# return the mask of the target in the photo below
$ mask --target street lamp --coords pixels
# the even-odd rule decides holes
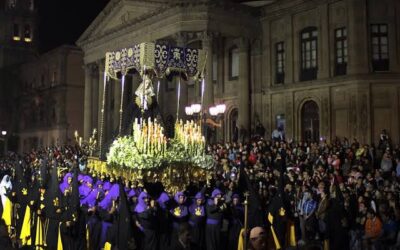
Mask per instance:
[[[193,115],[194,111],[193,113],[193,110],[191,106],[187,106],[186,108],[185,106],[185,111],[186,115],[190,116]]]
[[[187,106],[185,107],[185,111],[186,115],[190,116],[194,116],[196,119],[199,114],[201,110],[201,105],[199,104],[193,104],[189,106]]]
[[[209,114],[213,117],[215,117],[215,121],[212,120],[214,119],[210,119],[208,123],[214,127],[217,128],[217,127],[222,128],[223,128],[223,116],[226,110],[226,105],[224,104],[219,104],[209,108]],[[222,129],[222,133],[224,133],[224,130]],[[223,139],[224,138],[224,134],[222,134]]]
[[[213,106],[209,108],[209,114],[212,116],[217,116],[217,117],[224,114],[226,110],[226,105],[224,104],[218,104],[220,105]]]
[[[3,152],[3,156],[5,156],[7,151],[7,140],[6,135],[7,137],[7,132],[6,130],[2,130],[1,133],[1,134],[3,138],[0,138],[4,143]]]

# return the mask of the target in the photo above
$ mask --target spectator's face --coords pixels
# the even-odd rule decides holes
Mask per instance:
[[[179,196],[178,202],[179,204],[183,204],[185,199],[185,197],[183,196]]]
[[[265,232],[263,232],[258,235],[258,236],[250,238],[250,243],[255,250],[262,250],[266,249],[266,239]]]

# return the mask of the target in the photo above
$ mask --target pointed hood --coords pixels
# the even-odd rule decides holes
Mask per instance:
[[[104,198],[99,204],[99,207],[103,209],[109,211],[107,210],[111,209],[113,201],[115,201],[119,196],[119,186],[118,184],[114,184],[111,188],[110,190]]]
[[[138,202],[135,209],[135,212],[140,213],[144,212],[147,208],[147,205],[145,201],[143,201],[147,198],[149,198],[149,195],[146,193],[148,192],[142,191],[140,195],[139,194]]]
[[[17,199],[19,203],[23,206],[27,203],[28,197],[28,188],[25,177],[22,163],[17,162],[15,165],[15,179],[13,187],[13,191],[16,192]]]
[[[51,174],[47,190],[46,188],[45,202],[46,216],[50,218],[55,218],[59,217],[59,215],[56,211],[58,210],[57,209],[61,208],[61,193],[59,187],[58,172],[58,168],[57,163],[55,163],[52,170],[51,169]]]
[[[238,183],[239,193],[243,193],[247,192],[249,193],[248,202],[248,219],[249,217],[248,224],[249,228],[252,228],[258,226],[263,226],[264,217],[263,214],[261,203],[258,197],[258,195],[250,181],[250,180],[247,174],[244,169],[244,168],[243,164],[240,168],[240,175]]]
[[[158,203],[162,209],[166,209],[167,205],[167,204],[170,200],[170,199],[169,195],[165,192],[162,192],[157,200]]]
[[[122,185],[120,183],[119,186],[119,207],[117,223],[117,243],[118,249],[128,249],[128,242],[132,239],[131,224],[131,215],[129,211],[129,208],[126,193]]]

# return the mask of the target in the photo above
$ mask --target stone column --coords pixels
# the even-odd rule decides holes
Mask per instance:
[[[223,96],[224,90],[225,92],[224,85],[225,87],[224,76],[224,60],[225,58],[224,53],[225,55],[224,37],[220,36],[218,40],[218,48],[217,67],[217,73],[218,71],[217,77],[218,91],[220,96]]]
[[[239,130],[246,129],[248,135],[249,133],[250,116],[249,103],[249,51],[248,53],[249,48],[248,39],[243,37],[239,41],[239,67],[238,96],[238,124]]]
[[[204,33],[203,35],[202,44],[202,49],[206,51],[207,51],[207,57],[206,66],[205,79],[204,98],[203,109],[207,109],[207,112],[209,107],[213,105],[214,99],[214,88],[212,80],[212,65],[213,59],[212,61],[213,50],[212,52],[213,44],[212,35]]]
[[[98,75],[99,73],[98,80],[99,78],[98,85],[98,127],[98,142],[100,149],[100,158],[101,156],[102,158],[105,153],[105,149],[104,144],[107,132],[106,129],[105,125],[106,119],[106,105],[103,106],[103,98],[104,100],[104,104],[106,104],[106,95],[104,95],[104,69],[105,71],[104,65],[104,61],[102,58],[98,63]]]
[[[330,77],[330,61],[329,40],[330,36],[329,21],[329,9],[328,4],[323,4],[318,7],[318,15],[320,23],[320,27],[318,37],[318,78],[326,78]]]
[[[368,51],[368,39],[367,34],[369,34],[367,28],[367,10],[366,1],[362,0],[353,0],[351,1],[347,1],[348,5],[348,15],[350,19],[348,27],[348,74],[360,74],[369,72],[369,59],[367,51]]]
[[[188,82],[181,78],[180,81],[180,96],[179,115],[179,119],[182,119],[186,117],[185,110],[186,105],[187,107],[188,101],[188,90],[187,86]],[[180,47],[185,47],[186,45],[187,40],[186,33],[178,33],[175,38],[176,40],[176,45]],[[155,91],[157,91],[156,88]],[[177,87],[178,89],[178,84]]]
[[[92,90],[92,101],[91,99],[92,105],[92,129],[96,128],[98,132],[99,131],[98,122],[99,118],[98,116],[99,110],[101,106],[99,106],[99,72],[99,68],[97,64],[93,64],[92,71],[91,70]]]
[[[104,63],[101,59],[98,63],[98,104],[98,125],[99,132],[100,134],[100,130],[102,121],[102,111],[103,105],[102,107],[104,88]]]
[[[114,115],[113,116],[112,127],[112,131],[117,133],[120,131],[118,131],[120,120],[120,107],[121,103],[122,85],[122,80],[114,80],[113,82],[114,94],[114,98],[113,96],[114,101],[114,105],[112,106],[114,107],[113,111]]]
[[[91,103],[92,97],[92,83],[91,74],[92,72],[91,65],[86,65],[84,66],[85,74],[85,82],[84,103],[84,129],[83,134],[85,139],[89,138],[91,132],[92,124],[91,117],[92,119],[92,101]]]

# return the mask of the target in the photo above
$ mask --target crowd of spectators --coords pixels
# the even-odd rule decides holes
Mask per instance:
[[[290,220],[294,222],[297,242],[297,246],[305,246],[316,243],[320,245],[329,244],[332,249],[398,249],[400,245],[399,237],[400,215],[399,197],[400,191],[400,145],[392,145],[386,131],[383,131],[379,143],[375,145],[360,144],[355,138],[351,142],[345,138],[341,139],[337,138],[331,142],[323,140],[316,142],[296,142],[292,140],[285,141],[281,136],[268,140],[257,136],[246,142],[218,143],[207,146],[207,152],[213,155],[215,162],[213,179],[225,186],[225,201],[229,202],[238,189],[239,168],[244,167],[256,192],[266,217],[273,196],[278,192],[280,169],[282,162],[284,167],[283,190]],[[6,157],[0,160],[0,177],[12,174],[13,163],[19,159],[25,161],[28,173],[38,171],[41,157],[50,157],[59,161],[61,165],[68,169],[77,158],[84,169],[85,156],[78,146],[64,146],[62,147],[50,147],[31,151],[22,156],[9,152]],[[253,241],[261,245],[257,236]],[[269,230],[260,228],[262,232]],[[253,249],[259,249],[254,245]]]

